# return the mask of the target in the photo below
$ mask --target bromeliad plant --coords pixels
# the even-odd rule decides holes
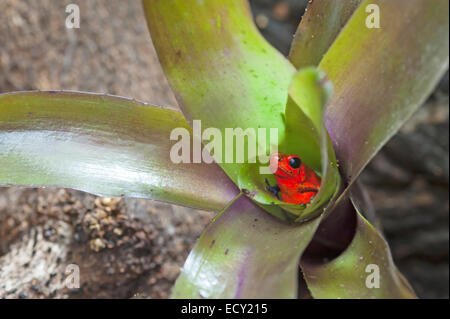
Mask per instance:
[[[203,233],[187,260],[173,289],[172,297],[201,298],[293,298],[297,296],[299,266],[313,298],[409,298],[416,296],[395,266],[385,240],[363,216],[371,208],[356,180],[367,163],[427,97],[448,66],[448,0],[311,1],[295,35],[289,57],[285,58],[265,41],[254,26],[246,0],[185,1],[181,0],[143,0],[144,8],[153,42],[166,75],[175,93],[182,112],[112,96],[70,92],[28,92],[8,93],[0,96],[0,184],[5,185],[70,187],[101,195],[142,197],[219,212]],[[280,153],[300,156],[302,163],[320,176],[320,187],[306,206],[286,201],[286,187],[276,198],[265,183],[274,186],[281,179],[259,173],[260,163],[221,163],[215,150],[216,163],[176,164],[170,160],[170,134],[175,127],[191,130],[190,123],[198,118],[204,127],[216,128],[223,134],[227,128],[278,128],[277,145]],[[369,28],[366,24],[368,4],[377,4],[380,14],[380,28]],[[294,168],[301,164],[294,159]]]

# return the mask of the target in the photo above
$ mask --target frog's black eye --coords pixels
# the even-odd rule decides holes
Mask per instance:
[[[300,167],[301,163],[301,162],[300,158],[296,157],[294,157],[289,160],[289,164],[291,168],[296,169]]]

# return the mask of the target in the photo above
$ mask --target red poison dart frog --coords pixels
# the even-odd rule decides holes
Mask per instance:
[[[270,167],[274,175],[277,183],[274,187],[270,185],[266,178],[267,190],[273,193],[279,199],[287,203],[298,204],[296,205],[306,206],[319,191],[321,180],[314,171],[303,163],[302,162],[300,157],[296,155],[287,155],[280,153],[273,153],[270,158]]]

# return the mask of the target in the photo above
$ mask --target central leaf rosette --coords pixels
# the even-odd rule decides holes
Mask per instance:
[[[207,127],[202,133],[202,120],[192,120],[193,143],[191,147],[188,129],[181,128],[171,133],[171,139],[176,140],[177,135],[183,137],[171,149],[171,161],[189,163],[192,157],[193,163],[205,162],[210,163],[214,160],[220,165],[242,192],[270,213],[284,220],[304,221],[320,214],[339,191],[340,179],[333,147],[323,123],[323,112],[327,102],[332,93],[332,86],[323,73],[312,67],[304,69],[293,75],[287,90],[285,106],[278,115],[264,105],[258,111],[258,127],[223,127],[223,120],[219,117],[206,117],[207,124],[222,124],[217,127]],[[292,170],[291,185],[287,186],[275,180],[274,174],[279,175],[281,171],[276,172],[283,158],[295,158],[298,162],[297,176]],[[302,198],[302,192],[309,189],[314,191],[306,195],[304,201],[285,200],[288,193],[297,198]],[[300,170],[305,177],[300,179]]]
[[[268,166],[268,162],[252,163],[247,158],[243,162],[222,160],[217,154],[212,154],[216,161],[232,181],[268,212],[284,219],[304,219],[320,213],[322,206],[329,202],[339,187],[339,180],[334,153],[323,125],[322,117],[330,87],[317,70],[311,69],[300,72],[279,52],[264,39],[255,26],[246,1],[235,1],[231,7],[227,1],[190,2],[176,1],[176,5],[170,1],[143,1],[149,28],[160,61],[169,82],[173,89],[182,112],[191,125],[196,120],[201,120],[202,128],[217,128],[222,136],[226,138],[226,130],[240,128],[244,130],[250,129],[256,132],[260,129],[266,129],[265,143],[257,143],[257,152],[268,160],[270,149],[300,156],[306,165],[322,176],[322,186],[312,203],[305,208],[281,202],[265,189],[264,178],[274,181],[269,174],[260,174],[259,167]],[[270,129],[277,130],[278,141],[270,141]],[[226,156],[225,141],[222,139],[222,155]],[[195,34],[195,45],[186,39]],[[187,34],[184,25],[190,25]],[[245,141],[244,149],[249,149]]]
[[[267,179],[271,185],[276,184],[273,174],[264,174],[261,161],[254,163],[246,163],[241,166],[237,184],[244,193],[272,214],[284,219],[293,219],[300,221],[319,215],[335,196],[339,193],[340,179],[335,154],[328,134],[323,124],[323,112],[327,102],[332,93],[332,85],[327,80],[324,73],[314,68],[306,68],[295,74],[289,87],[287,103],[283,117],[285,126],[278,147],[278,151],[285,154],[294,154],[299,156],[304,164],[316,172],[321,178],[320,190],[308,205],[299,205],[283,202],[267,190],[265,179]]]

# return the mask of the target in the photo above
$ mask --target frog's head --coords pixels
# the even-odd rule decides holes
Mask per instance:
[[[300,173],[303,165],[300,157],[294,154],[292,155],[287,155],[280,153],[273,153],[270,158],[270,168],[273,173],[276,177],[285,178],[297,177]]]

